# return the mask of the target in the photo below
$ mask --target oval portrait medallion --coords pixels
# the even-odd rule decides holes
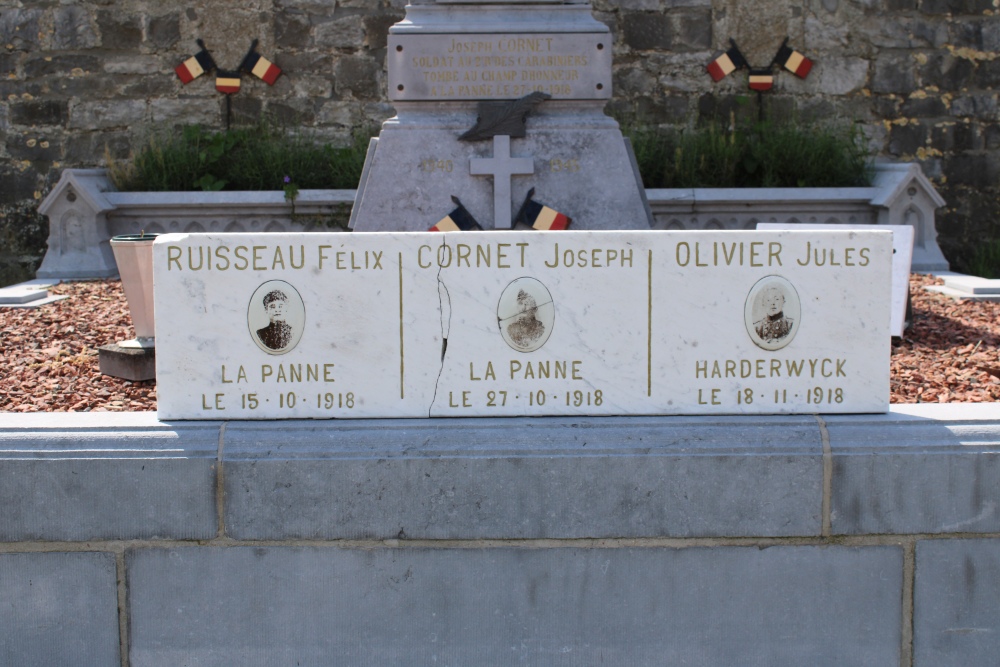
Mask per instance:
[[[542,347],[547,341],[552,332],[555,317],[553,300],[549,291],[540,281],[529,277],[522,277],[511,282],[504,290],[499,300],[497,311],[498,323],[502,337],[511,348],[520,352],[532,352]]]
[[[800,325],[801,303],[798,295],[792,284],[783,277],[773,275],[762,278],[753,285],[746,300],[744,316],[747,332],[757,346],[766,350],[778,350],[789,344],[797,334]]]
[[[259,286],[253,294],[248,305],[247,317],[248,327],[251,337],[257,346],[267,354],[280,355],[289,352],[297,345],[304,331],[305,319],[305,311],[304,304],[297,290],[287,282],[280,280],[270,280]]]

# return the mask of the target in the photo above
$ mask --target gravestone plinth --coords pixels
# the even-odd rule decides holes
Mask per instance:
[[[383,124],[378,140],[372,142],[352,214],[351,227],[357,231],[426,231],[452,209],[451,196],[457,196],[485,230],[511,228],[510,210],[516,212],[533,187],[537,200],[573,219],[573,230],[649,229],[650,214],[635,162],[616,122],[602,111],[612,92],[612,36],[607,26],[593,18],[589,2],[455,3],[415,0],[406,7],[406,18],[391,28],[388,41],[389,96],[398,114]],[[539,92],[547,98],[527,113],[512,105],[511,114],[523,123],[523,130],[487,131],[474,140],[460,140],[471,128],[485,124],[491,110]],[[497,155],[498,145],[508,152]]]

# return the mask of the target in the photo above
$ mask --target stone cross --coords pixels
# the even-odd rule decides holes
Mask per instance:
[[[470,174],[478,176],[492,176],[494,180],[494,229],[510,229],[512,220],[511,177],[515,175],[530,175],[534,173],[533,157],[512,158],[510,152],[510,135],[497,135],[493,137],[495,155],[491,158],[473,158],[470,162]]]

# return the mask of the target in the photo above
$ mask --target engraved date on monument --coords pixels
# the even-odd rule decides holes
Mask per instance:
[[[357,402],[357,395],[353,392],[323,392],[295,391],[291,390],[275,392],[242,392],[237,395],[233,395],[222,392],[211,394],[202,394],[202,410],[207,411],[243,410],[252,412],[261,409],[291,410],[296,408],[315,411],[353,410]]]
[[[582,408],[591,407],[602,407],[605,399],[603,390],[598,389],[565,391],[536,389],[526,390],[490,390],[484,393],[467,390],[461,391],[448,391],[448,408],[473,408],[477,407],[502,408],[511,405],[526,405],[530,407],[558,406]]]
[[[773,404],[779,405],[793,402],[817,405],[829,405],[842,404],[845,399],[845,393],[842,387],[828,387],[816,386],[797,390],[791,390],[786,388],[774,389],[773,394],[769,392],[756,393],[752,388],[746,387],[738,390],[736,397],[738,405],[750,405],[754,403],[755,399],[759,402],[765,402],[769,399],[773,399]]]
[[[575,158],[561,159],[563,158],[552,158],[549,161],[550,172],[557,173],[563,172],[568,173],[578,173],[581,169],[579,159]]]
[[[444,160],[432,158],[423,159],[419,164],[420,171],[427,173],[452,173],[454,168],[452,160]]]

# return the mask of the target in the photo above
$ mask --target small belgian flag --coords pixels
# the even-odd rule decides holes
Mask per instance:
[[[219,92],[227,95],[231,95],[240,91],[241,83],[238,73],[224,71],[220,70],[217,75],[216,82],[216,88]]]
[[[785,39],[773,61],[780,66],[788,70],[800,78],[806,78],[813,66],[813,62],[800,53],[787,46],[787,38]]]
[[[731,40],[731,48],[716,58],[712,63],[708,65],[708,72],[716,83],[737,69],[749,66],[736,45],[735,41]]]
[[[482,231],[482,227],[465,208],[457,197],[453,196],[450,199],[458,206],[452,212],[429,229],[428,231],[444,232],[457,231]]]
[[[206,48],[203,41],[199,39],[196,43],[202,48],[199,52],[176,67],[175,72],[185,85],[205,73],[214,70],[216,67],[214,60]]]
[[[273,85],[282,72],[276,65],[259,54],[256,50],[258,41],[254,40],[249,52],[248,52],[241,65],[239,70],[250,73],[266,82],[269,85]]]
[[[762,92],[769,90],[773,87],[774,77],[770,70],[755,70],[751,69],[749,75],[749,87],[753,90]]]
[[[532,199],[536,189],[532,188],[528,193],[515,219],[514,223],[521,223],[540,231],[555,230],[565,230],[572,222],[571,218],[551,208]]]

